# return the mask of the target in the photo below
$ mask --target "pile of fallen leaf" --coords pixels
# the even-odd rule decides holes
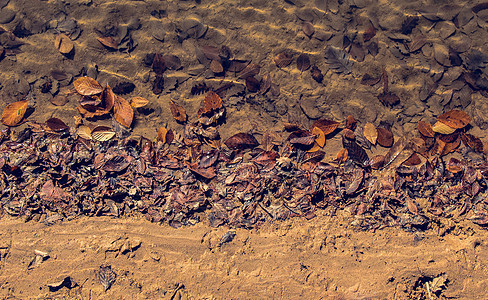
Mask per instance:
[[[185,108],[173,102],[169,105],[176,121],[187,124],[184,133],[178,134],[161,126],[158,131],[158,138],[155,142],[143,137],[115,139],[115,132],[109,127],[84,125],[82,121],[73,130],[58,118],[51,118],[43,124],[28,122],[29,127],[16,133],[7,128],[0,133],[0,197],[1,213],[33,219],[49,224],[65,218],[70,219],[80,215],[97,216],[105,215],[118,217],[140,213],[153,222],[166,222],[175,227],[197,223],[204,217],[212,227],[227,224],[234,227],[253,228],[266,221],[298,216],[313,218],[317,209],[348,209],[355,217],[354,224],[365,230],[397,225],[410,229],[425,229],[442,217],[458,220],[466,217],[480,225],[488,225],[488,201],[486,195],[488,168],[483,151],[488,149],[480,139],[468,133],[471,117],[458,109],[441,114],[434,125],[419,121],[417,133],[396,139],[388,127],[376,127],[370,123],[362,125],[351,115],[343,122],[319,119],[307,130],[297,123],[285,122],[284,129],[289,132],[288,138],[280,143],[264,134],[261,145],[252,134],[241,132],[225,140],[222,148],[218,127],[225,119],[223,100],[213,91],[208,91],[202,106],[197,113],[197,121],[188,124]],[[79,113],[87,118],[111,114],[123,127],[130,127],[134,116],[133,108],[147,104],[147,100],[135,97],[129,102],[113,93],[108,85],[104,88],[93,79],[84,76],[73,83],[80,98]],[[29,101],[18,101],[7,106],[2,115],[2,124],[15,126],[23,122]],[[342,134],[343,147],[334,161],[324,162],[326,139]],[[368,153],[376,144],[385,153],[369,157]]]

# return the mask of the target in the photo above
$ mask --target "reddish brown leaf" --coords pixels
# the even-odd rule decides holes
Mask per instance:
[[[222,108],[223,107],[222,102],[222,101],[219,95],[212,91],[209,91],[205,97],[204,102],[204,107],[200,108],[197,113],[199,117],[205,114],[208,114],[218,110]]]
[[[461,133],[461,138],[463,143],[467,146],[474,150],[476,152],[482,153],[484,148],[483,146],[483,142],[477,137],[473,135],[465,133]]]
[[[365,73],[367,74],[364,74],[361,80],[361,84],[366,85],[374,86],[375,85],[381,80],[381,76],[379,76],[375,78],[370,75],[371,74]]]
[[[229,149],[238,149],[240,150],[248,148],[253,148],[259,145],[259,144],[255,137],[249,134],[245,133],[238,133],[227,139],[224,143]]]
[[[260,88],[261,82],[254,77],[252,76],[245,78],[245,84],[247,89],[251,92],[256,92],[260,90]]]
[[[115,102],[115,95],[112,90],[110,86],[107,84],[100,96],[101,104],[103,108],[107,111],[111,111],[114,106]]]
[[[69,128],[63,121],[58,118],[51,118],[46,121],[46,124],[52,131],[57,132],[62,132],[68,130],[69,130]]]
[[[178,122],[186,122],[187,118],[186,110],[181,106],[170,100],[170,109],[173,116]]]
[[[64,34],[60,34],[56,36],[55,42],[55,46],[57,50],[61,53],[66,55],[71,53],[72,52],[74,48],[74,44],[69,37]]]
[[[162,75],[166,69],[166,64],[163,58],[160,53],[156,53],[153,60],[152,67],[153,71],[157,74],[155,75]]]
[[[377,143],[382,146],[385,147],[390,147],[393,145],[394,137],[393,139],[393,134],[388,129],[384,128],[377,128],[378,135],[377,138]]]
[[[324,77],[321,71],[316,65],[312,66],[311,73],[312,78],[317,82],[320,83],[322,82]]]
[[[363,41],[366,42],[372,39],[376,34],[376,30],[374,26],[372,25],[366,29],[363,35]]]
[[[118,172],[122,171],[127,168],[130,164],[129,160],[124,156],[120,155],[118,155],[111,158],[105,162],[102,168],[104,171],[111,172]]]
[[[453,173],[457,173],[463,170],[464,168],[462,162],[457,159],[452,157],[449,161],[447,165],[448,172],[449,171]]]
[[[385,156],[381,155],[377,155],[373,157],[372,157],[370,161],[370,165],[372,169],[378,169],[382,168],[385,162]]]
[[[216,174],[213,168],[201,168],[197,165],[199,164],[195,162],[196,163],[188,163],[188,168],[193,172],[207,179],[210,179],[216,176]]]
[[[21,100],[23,101],[18,101],[10,104],[6,106],[2,114],[2,118],[1,121],[4,125],[11,126],[15,126],[19,124],[24,116],[28,106],[29,101],[27,100]]]
[[[324,132],[325,135],[327,135],[333,132],[338,128],[340,124],[339,122],[323,119],[319,119],[312,124],[311,129],[312,131],[313,127],[316,127],[320,129]]]
[[[224,70],[222,65],[219,61],[215,60],[212,60],[209,67],[212,72],[216,74],[222,73]]]
[[[421,160],[419,156],[415,153],[413,153],[403,164],[407,166],[411,166],[418,165],[421,163]]]
[[[418,124],[418,129],[419,131],[423,136],[433,138],[435,135],[431,125],[423,121],[419,121]]]
[[[338,153],[336,158],[339,163],[343,163],[347,160],[348,156],[348,152],[345,148],[341,149]]]
[[[463,128],[469,124],[471,120],[471,118],[464,112],[460,110],[455,109],[441,115],[437,118],[438,120],[439,121],[447,125],[452,128],[458,129]]]
[[[353,116],[349,115],[348,116],[346,119],[346,122],[345,127],[353,131],[355,130],[357,125],[357,121]]]
[[[418,214],[418,208],[416,204],[413,200],[409,199],[406,199],[406,202],[408,210],[413,214],[416,215]]]
[[[346,127],[343,131],[344,137],[350,140],[355,140],[355,135],[354,131],[351,130],[347,128]]]
[[[54,105],[57,106],[63,106],[68,102],[68,98],[66,96],[60,95],[56,95],[55,97],[51,98],[50,102]]]
[[[115,96],[114,111],[114,116],[117,122],[124,126],[128,128],[131,126],[133,120],[134,112],[132,107],[127,100],[119,96]]]
[[[101,93],[104,89],[95,79],[88,77],[81,77],[76,80],[73,83],[74,86],[76,91],[80,94],[84,96],[89,96]]]
[[[302,72],[308,70],[310,67],[310,59],[308,55],[304,53],[302,53],[297,59],[297,67],[300,72]]]
[[[97,40],[104,46],[112,50],[117,50],[118,48],[118,43],[113,37],[109,36],[105,37],[97,37]]]
[[[237,77],[241,79],[245,79],[245,78],[259,74],[260,70],[261,67],[258,65],[254,63],[250,63],[241,71],[239,73]]]

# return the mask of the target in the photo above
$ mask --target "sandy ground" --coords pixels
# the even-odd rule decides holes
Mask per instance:
[[[178,229],[152,224],[144,220],[97,218],[82,218],[49,227],[33,222],[24,223],[19,220],[2,220],[0,246],[1,255],[0,292],[1,299],[288,299],[429,299],[425,283],[443,274],[447,275],[447,287],[442,293],[443,299],[473,299],[485,294],[488,284],[486,278],[488,241],[485,231],[468,223],[444,224],[438,228],[421,233],[405,232],[391,227],[375,232],[357,232],[347,225],[352,219],[346,214],[330,217],[324,213],[312,221],[297,219],[268,224],[257,230],[237,230],[234,241],[220,245],[219,241],[228,228],[211,229],[204,224]],[[95,274],[102,264],[109,264],[117,275],[114,285],[105,293]],[[66,286],[51,293],[46,285],[58,282],[69,275],[79,285],[69,290]],[[34,256],[34,249],[46,252],[50,255],[36,268],[28,270],[28,265]]]
[[[115,85],[128,81],[136,85],[135,91],[125,97],[142,96],[150,100],[149,109],[137,111],[133,134],[155,139],[158,126],[166,126],[180,133],[184,127],[176,123],[169,111],[169,100],[173,99],[186,108],[193,119],[204,95],[190,95],[191,86],[204,80],[218,87],[225,79],[244,84],[232,76],[214,76],[204,65],[201,73],[194,75],[194,69],[201,69],[194,50],[205,45],[230,47],[235,57],[250,60],[262,66],[261,74],[269,74],[280,89],[280,96],[252,96],[240,101],[235,97],[224,99],[227,121],[218,129],[223,139],[241,131],[251,131],[257,136],[269,130],[279,140],[286,138],[281,121],[297,120],[307,128],[318,117],[342,120],[350,114],[363,123],[390,124],[395,137],[412,131],[419,120],[432,121],[447,108],[463,108],[474,118],[472,132],[486,142],[486,99],[478,93],[470,94],[469,104],[462,96],[446,102],[445,97],[455,83],[446,79],[433,96],[425,101],[419,101],[419,92],[424,83],[445,69],[432,58],[434,43],[456,43],[455,37],[469,32],[468,48],[483,49],[486,39],[485,14],[471,21],[449,38],[439,37],[440,31],[449,31],[453,21],[437,22],[447,26],[437,30],[431,21],[421,17],[413,36],[422,30],[430,41],[420,53],[403,55],[404,48],[391,38],[393,33],[398,33],[406,16],[417,15],[420,7],[436,7],[436,1],[333,1],[107,1],[40,1],[4,0],[0,2],[2,26],[8,31],[14,31],[19,23],[32,34],[15,40],[23,43],[19,51],[10,50],[0,62],[0,108],[13,101],[29,98],[34,111],[29,120],[43,122],[54,115],[73,127],[78,97],[71,96],[66,106],[58,107],[49,103],[54,93],[40,93],[40,85],[51,76],[53,70],[61,70],[71,77],[89,74],[103,84]],[[230,228],[213,229],[204,223],[177,229],[139,219],[80,218],[51,226],[4,217],[0,221],[0,298],[5,299],[437,299],[475,299],[487,294],[488,237],[485,230],[467,221],[459,223],[441,221],[425,232],[406,232],[398,228],[386,228],[373,232],[356,232],[351,225],[354,220],[346,210],[331,216],[330,211],[321,211],[314,220],[296,219],[266,224],[255,230],[237,230],[233,241],[220,245],[220,239]],[[378,56],[366,55],[363,62],[355,62],[351,74],[335,74],[324,61],[325,45],[340,46],[344,37],[360,36],[372,23],[377,29]],[[165,72],[165,89],[159,96],[152,93],[153,72],[142,62],[148,53],[176,54],[181,60],[183,69]],[[323,83],[314,82],[309,72],[298,72],[294,61],[288,68],[278,69],[272,59],[282,50],[309,54],[313,64],[321,69],[325,77]],[[74,42],[75,50],[72,58],[63,57],[54,46],[58,23],[65,15],[75,19],[83,32]],[[99,33],[112,27],[127,26],[137,44],[133,51],[109,51],[98,42]],[[376,97],[383,85],[366,86],[359,83],[364,73],[380,76],[383,66],[389,74],[391,88],[401,99],[401,104],[391,109],[382,105]],[[179,39],[176,31],[187,19],[198,20],[209,28],[204,37]],[[114,285],[105,292],[97,277],[97,272],[102,264],[110,265],[117,276]],[[325,161],[334,158],[341,147],[339,136],[327,141]],[[63,280],[67,275],[78,284],[51,292],[47,286]],[[49,256],[37,267],[28,269],[35,250],[47,252]],[[317,31],[311,39],[302,32],[302,22],[311,22]],[[59,94],[72,89],[71,80],[59,82]],[[459,1],[460,7],[471,8],[475,1]],[[111,124],[110,120],[101,120],[99,124]],[[3,46],[12,43],[2,38]]]

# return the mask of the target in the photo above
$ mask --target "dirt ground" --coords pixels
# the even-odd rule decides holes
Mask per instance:
[[[438,9],[442,1],[330,0],[177,1],[27,0],[0,0],[0,40],[5,52],[0,62],[0,109],[17,100],[29,99],[33,111],[28,120],[44,123],[50,117],[60,118],[74,129],[78,97],[70,94],[73,78],[87,74],[103,84],[133,83],[136,89],[123,97],[145,96],[150,102],[149,106],[136,112],[132,133],[154,140],[161,125],[182,133],[185,127],[174,120],[168,108],[171,99],[186,108],[190,118],[194,118],[204,96],[190,94],[191,87],[204,80],[215,88],[230,80],[237,86],[224,101],[226,120],[219,130],[223,140],[238,132],[251,132],[258,137],[268,131],[279,141],[286,139],[282,121],[297,121],[307,128],[319,117],[343,121],[350,114],[361,123],[388,124],[396,138],[412,131],[420,120],[432,123],[446,109],[459,108],[465,110],[473,119],[471,132],[486,143],[486,98],[459,79],[460,66],[449,66],[437,52],[444,43],[462,54],[474,49],[486,49],[487,23],[486,10],[471,13],[476,1],[457,1],[458,8]],[[486,230],[470,221],[440,220],[424,232],[408,232],[399,228],[384,228],[372,232],[356,231],[355,218],[347,211],[326,209],[311,220],[300,218],[267,223],[256,229],[212,228],[205,222],[176,229],[137,218],[82,217],[48,226],[37,222],[4,216],[0,220],[0,298],[5,299],[478,299],[488,294],[488,236]],[[209,71],[206,64],[197,60],[200,46],[229,47],[235,58],[248,60],[261,65],[261,74],[269,75],[281,90],[278,96],[265,95],[235,96],[244,90],[244,82],[231,75],[218,76]],[[371,25],[378,29],[374,40],[379,48],[377,56],[366,53],[364,60],[355,61],[350,74],[335,73],[323,58],[326,45],[342,48],[345,37],[364,46],[360,37]],[[183,68],[165,72],[165,88],[159,96],[153,93],[154,73],[143,62],[147,55],[157,52],[179,56]],[[285,49],[295,57],[305,52],[324,75],[324,81],[319,83],[312,79],[310,71],[300,72],[294,62],[288,67],[278,69],[273,59]],[[379,77],[384,69],[388,72],[391,90],[401,98],[400,104],[390,109],[379,102],[377,96],[383,88],[382,83],[371,86],[359,84],[365,72]],[[114,30],[119,33],[127,29],[127,48],[112,52],[97,41],[97,37]],[[72,33],[75,50],[71,56],[64,56],[54,47],[55,36],[61,32]],[[419,53],[409,53],[399,40],[421,33],[429,40]],[[105,291],[97,276],[101,265],[110,265],[116,276],[113,286]],[[333,159],[341,148],[340,136],[327,141],[324,162]],[[423,99],[425,85],[445,74],[436,92]],[[403,27],[407,16],[420,15],[412,34]],[[56,107],[50,101],[57,94],[68,95],[69,103]],[[302,30],[305,21],[313,24],[316,32],[309,38]],[[198,24],[207,29],[202,36],[188,29],[189,24]],[[47,254],[40,263],[30,267],[36,250]],[[237,233],[232,241],[221,243],[222,237],[230,231]],[[46,81],[53,83],[52,90],[40,92]],[[373,147],[367,154],[383,153],[388,150]],[[112,126],[113,121],[105,119],[96,123]],[[52,79],[58,70],[63,72],[63,78]]]
[[[141,219],[82,218],[51,226],[17,220],[2,220],[0,246],[1,256],[0,295],[2,299],[252,299],[429,299],[426,284],[442,274],[447,274],[446,288],[442,290],[442,299],[474,299],[485,295],[488,285],[486,277],[488,241],[485,230],[469,223],[445,224],[438,228],[419,233],[406,232],[395,228],[388,228],[374,232],[357,232],[348,225],[353,219],[346,213],[331,217],[325,212],[311,221],[297,218],[268,224],[257,230],[237,230],[233,241],[223,244],[218,243],[229,228],[212,229],[203,224],[178,229],[153,224]],[[97,278],[96,272],[102,264],[109,264],[117,275],[114,285],[106,293]],[[51,293],[46,285],[61,281],[68,275],[79,285],[70,289],[66,287]],[[28,265],[35,255],[34,249],[49,253],[49,257],[36,268],[28,270]]]

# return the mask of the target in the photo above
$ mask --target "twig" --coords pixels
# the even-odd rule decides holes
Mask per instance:
[[[427,293],[428,291],[429,300],[433,300],[430,290],[428,281],[427,283],[426,281]]]

